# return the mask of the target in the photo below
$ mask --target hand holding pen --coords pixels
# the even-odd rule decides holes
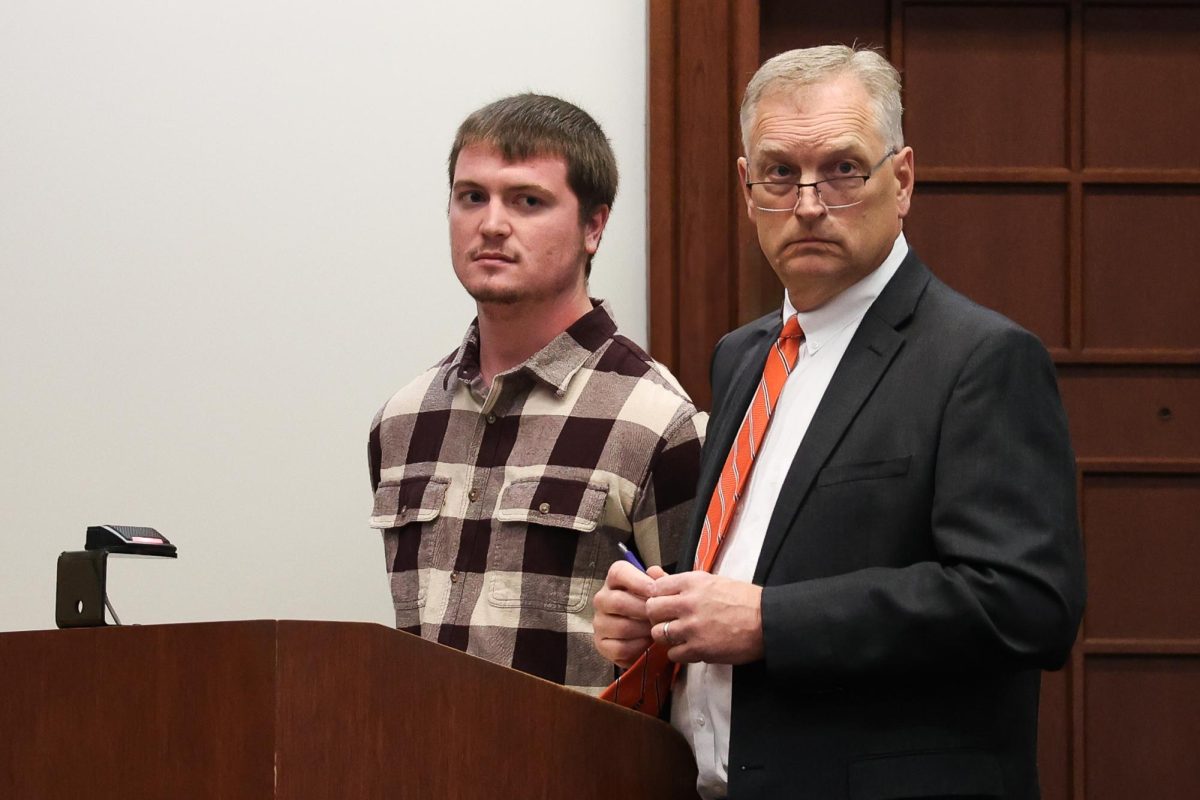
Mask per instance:
[[[617,546],[621,552],[624,559],[630,563],[640,571],[644,573],[647,572],[646,568],[638,559],[630,549],[623,542],[616,542]]]

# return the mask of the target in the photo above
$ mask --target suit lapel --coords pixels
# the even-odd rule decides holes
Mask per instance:
[[[904,335],[897,330],[911,315],[930,277],[928,271],[911,250],[904,262],[868,311],[850,343],[821,400],[786,477],[769,524],[754,578],[754,583],[763,584],[774,560],[816,476],[891,364],[904,343]]]

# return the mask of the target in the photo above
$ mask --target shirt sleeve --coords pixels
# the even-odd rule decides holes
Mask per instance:
[[[684,403],[663,434],[656,452],[638,489],[632,512],[633,535],[635,546],[645,565],[660,565],[669,572],[674,572],[674,560],[685,537],[696,491],[701,453],[708,417],[706,413],[698,411],[691,403]]]
[[[374,417],[370,431],[368,442],[368,464],[370,485],[372,493],[377,491],[381,476],[382,449],[380,432],[384,408],[380,410]]]

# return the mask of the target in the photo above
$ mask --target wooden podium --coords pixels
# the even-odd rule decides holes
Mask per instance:
[[[336,798],[569,798],[695,798],[695,766],[685,741],[665,723],[382,626],[363,623],[254,621],[0,633],[0,797],[9,800],[146,800],[194,798],[329,800]]]

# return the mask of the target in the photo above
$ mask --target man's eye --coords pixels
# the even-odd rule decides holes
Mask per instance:
[[[459,193],[457,198],[460,203],[472,205],[480,203],[484,201],[484,194],[478,190],[466,190]]]
[[[542,201],[540,198],[530,195],[521,195],[517,197],[517,205],[523,208],[535,208],[543,205]]]
[[[783,180],[791,178],[794,173],[789,167],[782,165],[775,165],[768,168],[766,172],[767,179],[772,180]]]
[[[842,176],[858,174],[858,166],[854,162],[846,161],[842,161],[837,164],[834,169],[834,174],[838,176]]]

